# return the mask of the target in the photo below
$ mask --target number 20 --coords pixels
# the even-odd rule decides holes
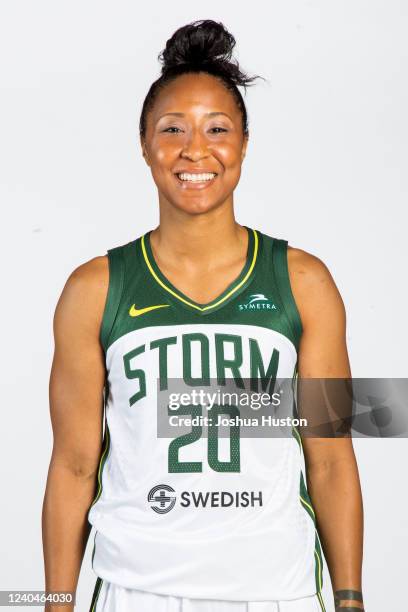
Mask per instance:
[[[220,472],[240,472],[240,433],[238,425],[231,425],[229,430],[230,434],[230,457],[229,461],[220,461],[218,457],[219,438],[218,433],[218,426],[215,424],[218,420],[218,415],[227,415],[231,418],[239,417],[239,410],[234,406],[218,406],[216,405],[212,407],[209,415],[212,421],[208,425],[208,435],[207,458],[209,466],[215,471]],[[179,449],[196,441],[202,437],[202,425],[192,425],[192,430],[188,433],[180,436],[171,441],[168,452],[168,469],[170,473],[202,472],[202,462],[194,461],[189,461],[181,462],[179,459]],[[202,406],[190,405],[188,406],[182,406],[177,409],[177,415],[188,415],[193,418],[202,416]],[[168,409],[168,414],[174,414],[175,411]]]

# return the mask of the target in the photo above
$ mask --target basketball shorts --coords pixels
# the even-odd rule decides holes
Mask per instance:
[[[156,594],[122,587],[106,581],[98,577],[96,582],[91,604],[90,612],[321,612],[325,610],[321,597],[316,594],[305,598],[281,601],[223,601],[199,599],[192,599],[174,596]]]

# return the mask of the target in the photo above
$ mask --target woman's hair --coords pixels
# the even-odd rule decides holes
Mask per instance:
[[[232,94],[241,112],[243,133],[248,135],[248,117],[246,107],[238,86],[246,87],[252,84],[254,80],[261,77],[248,75],[240,69],[238,62],[231,57],[236,41],[232,34],[220,23],[210,20],[199,20],[186,25],[178,29],[166,43],[165,49],[159,54],[158,59],[162,64],[161,75],[151,86],[144,101],[141,113],[139,125],[140,136],[144,138],[146,130],[146,118],[153,105],[158,94],[164,86],[181,74],[195,72],[205,72],[218,78]]]

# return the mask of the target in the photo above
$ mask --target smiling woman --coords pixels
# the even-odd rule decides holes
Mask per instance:
[[[348,597],[338,598],[340,609],[361,610],[361,498],[351,440],[303,439],[295,425],[284,437],[241,437],[239,425],[231,427],[228,437],[220,438],[216,426],[192,426],[190,433],[170,439],[157,436],[158,418],[166,417],[157,398],[175,378],[196,390],[214,380],[221,389],[251,379],[251,387],[273,393],[277,379],[302,377],[349,377],[343,303],[328,269],[319,259],[257,229],[238,224],[234,215],[234,191],[239,181],[249,139],[247,110],[239,89],[259,78],[246,75],[232,57],[235,40],[221,23],[205,20],[183,26],[172,35],[159,57],[163,63],[161,76],[152,84],[144,102],[140,119],[141,150],[157,188],[160,218],[158,227],[81,265],[70,275],[58,304],[54,324],[56,345],[50,387],[54,445],[44,505],[44,545],[47,586],[56,590],[74,589],[91,524],[95,530],[92,566],[97,578],[90,609],[95,612],[306,612],[325,610],[322,593],[323,550],[328,560],[333,586]],[[240,417],[239,406],[224,404],[215,407],[217,415]],[[178,415],[200,416],[202,406],[181,406]],[[182,503],[187,497],[209,500],[204,504]],[[307,488],[302,466],[303,450],[308,470]],[[257,503],[233,503],[244,498]],[[230,501],[220,505],[218,495]]]
[[[208,74],[191,74],[187,73],[170,82],[147,116],[146,134],[142,139],[143,154],[150,168],[160,194],[161,214],[170,214],[173,209],[189,213],[212,213],[220,206],[231,209],[233,204],[233,192],[239,180],[242,162],[244,158],[247,144],[247,137],[243,134],[241,114],[233,97],[226,90],[224,85],[216,78]],[[214,112],[208,109],[222,109]],[[172,112],[176,108],[182,112]]]
[[[231,208],[233,203],[233,191],[240,177],[241,165],[245,155],[248,139],[248,121],[245,103],[237,86],[248,86],[258,77],[251,77],[242,72],[237,62],[230,61],[235,40],[221,25],[210,21],[197,24],[191,24],[179,29],[167,43],[165,50],[158,56],[163,60],[162,74],[152,85],[144,102],[140,119],[140,132],[143,154],[159,190],[161,210],[173,206],[190,213],[207,213],[219,207]]]

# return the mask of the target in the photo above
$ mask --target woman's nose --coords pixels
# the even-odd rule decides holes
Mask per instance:
[[[207,144],[206,139],[197,131],[192,132],[186,141],[182,150],[181,155],[183,158],[187,158],[193,160],[191,161],[196,161],[208,155]]]

